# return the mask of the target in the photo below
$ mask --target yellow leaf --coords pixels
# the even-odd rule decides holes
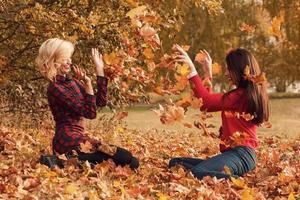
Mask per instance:
[[[145,6],[141,6],[137,7],[133,9],[132,9],[125,15],[131,18],[131,19],[135,19],[134,18],[143,14],[144,14],[145,10],[146,12],[147,7]]]
[[[76,31],[73,35],[69,36],[66,37],[66,40],[71,41],[73,43],[75,43],[78,39],[78,35]]]
[[[254,200],[254,191],[252,189],[248,188],[244,189],[242,192],[241,199],[244,200]]]
[[[289,200],[296,200],[294,196],[293,192],[289,194],[288,199]]]
[[[243,189],[247,187],[247,185],[243,179],[231,177],[231,180],[234,186],[239,189]]]
[[[157,192],[156,194],[158,198],[159,196],[159,200],[167,200],[168,198],[169,197],[160,192]]]
[[[190,66],[189,68],[188,64],[185,63],[181,65],[177,63],[175,65],[177,73],[183,76],[187,76],[190,72]]]
[[[114,180],[113,182],[113,186],[118,188],[119,186],[120,188],[121,184],[119,180]]]
[[[213,75],[217,75],[221,73],[221,66],[217,63],[213,63],[212,68],[212,73]]]
[[[90,190],[88,194],[88,199],[91,200],[98,200],[99,198],[99,197],[96,191],[94,190]]]
[[[72,184],[67,185],[65,188],[64,192],[67,194],[76,194],[78,190],[78,187],[75,185],[71,183]]]
[[[154,56],[153,52],[151,48],[148,48],[144,49],[143,53],[146,58],[150,60],[151,60],[155,57]]]
[[[124,128],[122,127],[117,127],[116,131],[119,133],[124,133]]]
[[[138,2],[134,0],[126,0],[127,3],[135,7],[138,5]]]

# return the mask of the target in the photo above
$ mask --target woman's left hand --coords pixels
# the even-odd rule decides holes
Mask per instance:
[[[96,48],[92,48],[92,53],[91,51],[92,56],[92,59],[96,69],[95,68],[96,72],[96,75],[99,76],[104,76],[104,64],[102,56]]]

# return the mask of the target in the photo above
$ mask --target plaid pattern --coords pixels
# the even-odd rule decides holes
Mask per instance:
[[[105,106],[107,101],[107,87],[108,79],[104,77],[97,76],[97,91],[96,96],[92,95],[86,94],[85,90],[81,83],[77,79],[71,78],[57,75],[56,77],[56,81],[50,83],[48,87],[47,93],[49,105],[55,121],[56,125],[55,135],[53,139],[53,147],[54,151],[61,154],[70,152],[77,149],[80,144],[86,141],[89,141],[93,144],[98,144],[101,142],[90,138],[84,134],[84,128],[82,123],[84,118],[92,119],[96,118],[96,114],[97,106]]]

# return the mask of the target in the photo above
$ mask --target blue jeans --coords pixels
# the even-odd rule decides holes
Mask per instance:
[[[240,146],[227,150],[222,153],[207,159],[188,158],[182,157],[175,158],[171,159],[169,163],[169,167],[172,167],[176,165],[181,165],[187,169],[191,171],[196,178],[201,179],[206,176],[209,176],[219,178],[230,178],[230,175],[224,172],[224,167],[225,165],[230,169],[232,176],[241,176],[245,173],[255,168],[256,162],[256,157],[255,152],[252,148]]]

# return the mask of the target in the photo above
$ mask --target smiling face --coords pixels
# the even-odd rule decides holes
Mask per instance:
[[[55,77],[57,74],[64,75],[68,74],[71,70],[71,57],[74,51],[74,46],[71,42],[64,40],[63,40],[56,38],[52,38],[47,40],[40,46],[39,53],[36,59],[36,65],[38,66],[40,73],[51,81],[55,80]]]
[[[63,75],[65,75],[71,72],[71,65],[72,63],[71,58],[65,58],[60,60],[57,62],[61,65],[60,66],[58,69],[59,73]]]

